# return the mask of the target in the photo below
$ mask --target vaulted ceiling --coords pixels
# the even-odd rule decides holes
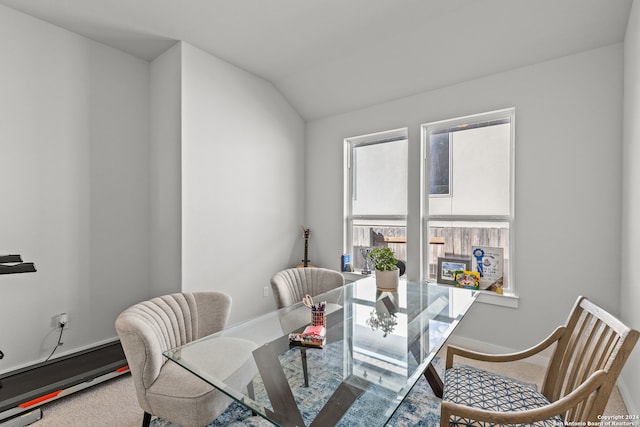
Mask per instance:
[[[352,110],[503,71],[623,41],[632,0],[0,0],[5,5],[150,61],[180,39],[267,80],[277,87],[304,119],[311,120]]]

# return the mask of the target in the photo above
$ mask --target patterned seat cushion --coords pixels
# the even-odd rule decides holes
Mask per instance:
[[[457,365],[445,371],[445,386],[443,400],[491,411],[502,412],[513,412],[536,408],[549,404],[547,398],[530,385],[516,380],[479,369],[463,365]],[[484,427],[493,426],[493,424],[471,420],[456,418],[450,420],[450,425],[457,426],[479,426]],[[526,425],[531,426],[553,426],[564,425],[560,417],[555,418]]]

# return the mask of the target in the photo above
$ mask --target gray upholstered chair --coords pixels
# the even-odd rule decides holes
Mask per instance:
[[[273,275],[270,282],[277,307],[281,309],[298,304],[307,295],[314,297],[344,285],[345,281],[344,277],[340,272],[323,268],[292,268],[281,271]],[[292,307],[287,310],[280,310],[280,323],[284,333],[290,333],[305,325],[309,324],[311,319],[310,311],[306,306]],[[343,307],[339,298],[332,301],[321,301],[326,302],[325,313],[329,314]],[[309,380],[305,349],[300,347],[305,387],[309,386]]]
[[[280,308],[292,305],[301,301],[305,295],[315,296],[333,289],[344,285],[345,281],[344,277],[340,272],[323,268],[292,268],[276,273],[271,279],[271,284],[277,307]]]
[[[344,277],[340,272],[323,268],[292,268],[278,272],[272,277],[270,282],[275,300],[278,309],[291,306],[302,301],[305,295],[316,296],[344,285],[345,281]],[[310,322],[309,310],[305,307],[299,307],[281,315],[281,324],[284,332],[288,333]],[[327,314],[341,308],[340,300],[327,301],[326,310]]]
[[[231,399],[193,374],[164,357],[162,352],[219,331],[225,327],[231,308],[231,298],[222,292],[195,292],[191,293],[179,293],[157,297],[134,305],[121,313],[115,323],[130,369],[139,404],[144,411],[143,426],[148,426],[153,415],[169,420],[183,427],[203,427],[219,416],[231,404]],[[257,346],[249,341],[226,337],[220,349],[222,359],[233,363],[225,363],[216,374],[225,380],[234,374],[232,378],[243,386],[249,384],[254,373],[251,354]]]

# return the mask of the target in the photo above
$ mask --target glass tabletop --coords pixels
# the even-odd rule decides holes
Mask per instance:
[[[365,278],[313,298],[317,302],[326,302],[326,341],[321,348],[301,346],[289,343],[290,334],[299,333],[310,324],[312,311],[301,303],[269,313],[166,352],[164,355],[274,424],[285,426],[382,426],[388,421],[421,375],[425,374],[436,394],[441,393],[441,382],[432,366],[431,362],[477,297],[477,291],[433,284],[401,281],[397,291],[391,292],[376,289],[374,278]]]

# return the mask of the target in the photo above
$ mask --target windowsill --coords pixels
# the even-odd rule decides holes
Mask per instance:
[[[352,272],[345,272],[343,271],[341,272],[347,282],[351,282],[359,280],[365,278],[370,277],[374,277],[374,274],[368,275],[364,275],[359,272],[356,271]]]
[[[511,308],[518,308],[519,301],[519,297],[512,293],[498,294],[494,292],[480,290],[477,302]],[[368,275],[362,275],[361,273],[356,271],[357,272],[341,272],[347,282],[357,281],[358,280],[369,277],[374,277],[374,274]]]
[[[517,295],[509,293],[503,294],[497,294],[493,292],[487,291],[477,291],[481,294],[478,297],[477,302],[495,305],[512,308],[518,308],[519,298]]]

